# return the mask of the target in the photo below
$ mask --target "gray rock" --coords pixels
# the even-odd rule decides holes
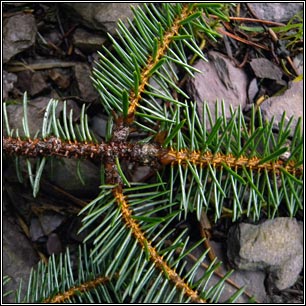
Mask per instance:
[[[32,136],[39,130],[41,130],[44,112],[43,111],[46,107],[50,99],[42,97],[43,98],[38,98],[28,103],[28,118],[28,122],[30,133]],[[21,137],[25,135],[23,129],[22,123],[22,119],[24,114],[22,104],[12,104],[7,106],[7,111],[9,120],[9,124],[11,129],[18,129],[19,133]]]
[[[250,65],[255,75],[259,78],[265,78],[278,81],[281,80],[283,73],[281,69],[276,65],[274,64],[269,60],[265,58],[255,58],[251,60]]]
[[[286,2],[288,3],[275,2],[271,3],[267,2],[264,2],[260,3],[248,3],[248,4],[254,12],[259,19],[263,19],[272,21],[285,23],[289,21],[294,15],[303,10],[303,3],[292,3]]]
[[[29,70],[24,70],[26,71],[19,72],[18,75],[18,79],[17,86],[20,91],[23,92],[27,91],[32,97],[45,91],[49,90],[49,86],[46,81],[46,78],[45,73],[40,71],[32,72]]]
[[[49,43],[51,43],[57,46],[58,46],[62,43],[63,39],[62,35],[57,31],[52,31],[48,33],[44,33],[43,38]]]
[[[303,66],[303,61],[304,57],[303,53],[302,53],[298,54],[298,55],[294,57],[293,62],[296,67],[299,74],[303,74],[304,64]]]
[[[274,280],[276,287],[280,290],[290,287],[294,284],[303,266],[303,234],[302,225],[298,223],[295,219],[285,218],[277,218],[273,220],[269,220],[259,225],[255,225],[243,223],[231,228],[228,235],[228,249],[227,253],[229,260],[234,267],[245,270],[262,270],[271,274]]]
[[[61,89],[66,89],[70,86],[71,82],[71,74],[69,70],[70,69],[59,68],[55,68],[49,70],[48,74],[51,80]]]
[[[50,211],[51,212],[46,212],[39,215],[39,220],[44,233],[47,235],[51,234],[51,232],[55,231],[66,219],[65,217],[57,213],[52,212]]]
[[[304,102],[303,91],[303,82],[292,82],[290,86],[283,95],[279,96],[274,96],[264,101],[261,105],[261,109],[264,120],[271,120],[274,116],[274,127],[277,129],[280,121],[282,117],[284,110],[286,113],[285,124],[288,123],[291,116],[294,116],[291,127],[292,132],[291,135],[292,135],[296,125],[299,116],[302,118],[302,127],[303,125],[303,106]]]
[[[31,80],[31,85],[29,88],[29,93],[31,96],[35,96],[42,93],[42,92],[49,91],[49,84],[46,82],[44,74],[41,72],[35,72],[32,77]]]
[[[196,73],[194,78],[190,78],[189,85],[190,96],[198,103],[198,109],[200,117],[202,117],[203,105],[203,101],[207,102],[212,111],[215,107],[216,100],[220,105],[222,100],[224,100],[226,113],[229,115],[230,104],[235,110],[239,105],[243,108],[247,102],[247,85],[248,81],[247,76],[242,69],[236,68],[229,58],[218,52],[213,51],[209,53],[209,62],[199,61],[194,67],[203,72],[202,74]]]
[[[51,98],[43,97],[39,97],[28,102],[27,111],[28,109],[28,122],[30,134],[32,138],[39,129],[41,131],[44,113],[45,110]],[[7,106],[7,110],[10,127],[12,129],[18,129],[20,136],[24,136],[24,133],[22,125],[23,109],[22,104],[11,104]],[[70,109],[73,108],[74,119],[78,115],[79,109],[75,102],[72,100],[67,100],[67,113],[69,116]],[[57,107],[56,112],[58,118],[63,108],[63,103],[59,103]],[[4,131],[6,133],[5,128]]]
[[[54,254],[57,255],[61,253],[63,251],[62,244],[58,235],[59,234],[53,233],[51,233],[48,238],[47,243],[47,250],[49,254],[50,255]]]
[[[151,167],[147,166],[137,166],[133,168],[131,172],[131,181],[134,182],[143,182],[152,174],[152,170]]]
[[[256,96],[258,92],[259,88],[258,89],[257,79],[255,78],[254,77],[250,83],[249,82],[248,93],[248,99],[250,103],[253,103]]]
[[[79,63],[74,66],[74,71],[76,83],[76,85],[79,91],[79,93],[82,99],[89,103],[92,102],[96,102],[99,100],[99,96],[98,92],[94,88],[90,77],[91,75],[91,70],[90,66],[84,63]]]
[[[2,79],[3,85],[3,94],[2,98],[4,102],[5,101],[8,99],[9,94],[14,88],[14,86],[17,80],[17,76],[16,75],[12,73],[8,73],[8,72],[4,70],[3,73],[3,81]]]
[[[106,39],[103,36],[92,33],[81,28],[77,28],[73,35],[73,42],[74,46],[78,48],[82,51],[86,53],[93,53],[97,51],[102,49],[102,46]]]
[[[69,227],[67,232],[69,233],[69,238],[73,239],[78,242],[80,243],[81,242],[90,234],[91,230],[92,229],[88,227],[83,230],[84,231],[79,232],[80,229],[83,225],[82,220],[84,216],[83,215],[81,216],[76,216],[73,220]],[[95,224],[92,225],[95,226]]]
[[[33,218],[31,219],[30,228],[30,236],[33,242],[37,241],[44,236],[45,236],[45,234],[39,221],[38,218]]]
[[[235,270],[228,279],[235,284],[240,288],[245,287],[245,292],[249,293],[247,296],[244,292],[236,301],[236,303],[248,303],[250,296],[254,297],[257,302],[263,302],[267,297],[267,296],[264,284],[265,277],[265,273],[261,271],[253,271]],[[210,241],[211,246],[219,261],[223,262],[218,271],[224,275],[231,269],[226,268],[226,251],[222,243]],[[224,283],[224,287],[220,296],[219,303],[225,303],[238,289],[228,282],[226,280]],[[207,289],[219,282],[221,278],[215,273],[211,275],[211,276],[206,287]],[[191,253],[197,258],[201,256],[205,250],[200,246]],[[199,270],[194,279],[195,282],[201,278],[206,269],[202,265]],[[188,262],[186,269],[191,269],[192,261]],[[204,263],[208,265],[211,263],[206,256]]]
[[[89,118],[92,131],[101,137],[103,137],[103,139],[106,135],[107,122],[108,118],[107,116],[97,113],[94,117],[93,115],[90,119]]]
[[[117,3],[64,3],[60,5],[68,7],[71,13],[75,15],[77,19],[77,21],[82,23],[83,25],[92,29],[99,30],[104,32],[108,32],[112,35],[116,34],[117,23],[120,18],[123,22],[127,17],[132,18],[133,14],[130,8],[131,5],[138,5],[135,3]]]
[[[280,290],[282,290],[291,287],[296,281],[303,267],[304,258],[303,253],[304,252],[300,252],[300,254],[297,254],[294,258],[290,258],[286,261],[283,264],[283,265],[282,269],[276,269],[271,271],[272,273],[272,277],[274,277],[274,285]]]
[[[8,275],[12,280],[3,288],[4,292],[11,290],[16,290],[19,286],[21,279],[23,280],[22,290],[21,296],[23,297],[26,293],[26,286],[28,277],[29,277],[31,268],[39,261],[39,259],[28,239],[26,237],[20,230],[18,226],[9,220],[8,216],[3,216],[2,225],[4,229],[2,239],[2,269],[3,276]],[[3,303],[13,303],[15,299],[15,295],[10,295],[3,298]]]
[[[22,196],[26,193],[23,188],[20,188],[20,183],[16,176],[16,168],[12,164],[12,160],[8,163],[7,161],[8,168],[3,171],[4,184],[3,188],[6,192],[8,196],[10,203],[10,209],[14,209],[15,212],[24,218],[23,219],[28,225],[32,219],[31,202],[27,200]],[[5,162],[2,163],[5,164]]]
[[[19,14],[14,16],[13,16],[4,21],[3,30],[3,62],[5,63],[9,61],[12,57],[30,47],[34,44],[36,36],[37,31],[35,19],[33,15],[29,14]]]
[[[99,167],[94,165],[91,161],[85,160],[80,162],[80,172],[85,185],[83,185],[77,173],[78,163],[77,159],[71,159],[63,158],[59,160],[55,159],[52,163],[47,163],[45,170],[47,175],[49,175],[51,182],[56,185],[68,192],[76,196],[92,196],[92,194],[97,194],[99,190],[100,180],[100,171]]]

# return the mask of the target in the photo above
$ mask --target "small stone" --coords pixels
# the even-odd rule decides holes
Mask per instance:
[[[54,45],[59,46],[62,42],[63,38],[59,32],[57,31],[52,31],[49,33],[44,34],[44,38],[48,43],[52,43]]]
[[[71,82],[70,77],[70,72],[66,69],[58,68],[54,68],[49,71],[49,76],[56,85],[61,89],[67,89],[70,85]]]
[[[239,286],[240,288],[245,287],[245,291],[252,296],[254,296],[256,300],[261,303],[265,300],[267,296],[264,284],[265,277],[265,273],[262,271],[256,271],[234,270],[229,279]],[[217,257],[217,262],[221,261],[223,264],[219,268],[219,272],[224,275],[230,270],[226,268],[226,248],[222,243],[211,240],[210,244],[214,251]],[[224,287],[220,295],[219,303],[224,303],[238,290],[233,286],[225,281],[224,283]],[[211,276],[206,287],[208,288],[212,286],[217,284],[220,280],[220,276],[214,273]],[[198,259],[205,252],[205,248],[201,246],[197,247],[192,253]],[[235,303],[241,303],[245,304],[249,302],[249,297],[243,293],[236,301]],[[203,275],[205,269],[201,266],[196,274],[194,278],[194,282],[198,281]],[[211,262],[207,255],[203,263],[209,265]],[[186,269],[188,270],[191,269],[193,262],[188,262]]]
[[[276,287],[280,290],[282,290],[290,287],[295,283],[296,279],[296,278],[291,276],[298,276],[301,271],[302,266],[303,268],[304,257],[302,253],[297,255],[293,258],[289,258],[286,262],[284,262],[282,269],[275,269],[277,270],[271,272],[274,279],[274,283]]]
[[[211,51],[209,54],[209,62],[200,61],[194,66],[203,73],[195,73],[195,77],[189,79],[189,89],[190,95],[198,104],[198,111],[201,118],[202,116],[204,101],[207,102],[212,113],[212,118],[214,119],[214,111],[216,102],[217,100],[220,105],[222,100],[224,100],[226,114],[229,115],[230,104],[235,110],[239,105],[243,109],[247,102],[247,85],[248,81],[247,76],[243,70],[235,67],[231,60],[224,55],[215,51]],[[221,107],[219,107],[219,114],[221,114]]]
[[[275,280],[275,284],[280,291],[291,286],[294,284],[303,266],[303,233],[302,226],[295,219],[285,218],[276,218],[257,225],[242,223],[231,228],[228,235],[228,249],[227,253],[229,260],[234,267],[245,270],[263,270],[272,274]]]
[[[97,91],[93,86],[92,82],[90,78],[91,73],[91,69],[88,64],[82,63],[77,63],[74,67],[74,71],[75,75],[76,85],[79,91],[81,98],[85,100],[86,103],[95,102],[99,100],[99,95]]]
[[[106,135],[107,121],[108,119],[109,118],[104,115],[97,113],[99,114],[97,114],[91,118],[90,117],[90,122],[92,131],[101,137],[103,137],[103,139]]]
[[[58,186],[68,192],[76,196],[91,196],[99,191],[100,179],[100,171],[99,167],[94,165],[90,160],[82,160],[78,165],[78,161],[75,159],[66,159],[54,160],[52,166],[49,162],[45,168],[45,174],[49,176],[52,183]],[[78,167],[80,172],[85,185],[81,181],[78,175]]]
[[[134,166],[131,175],[131,181],[134,182],[144,182],[148,176],[149,177],[152,173],[152,171],[151,167],[147,166]]]
[[[42,124],[45,110],[50,100],[50,97],[40,97],[33,99],[28,103],[27,107],[28,113],[28,118],[32,119],[27,121],[28,123],[30,134],[33,137],[37,131],[42,129]],[[22,124],[22,117],[24,116],[23,107],[22,103],[18,104],[13,104],[7,105],[7,110],[10,127],[12,129],[18,128],[19,134],[21,137],[24,136],[24,132]],[[67,114],[69,114],[71,108],[73,108],[73,112],[74,118],[79,115],[79,108],[73,100],[67,100]],[[60,112],[62,112],[63,107],[63,103],[59,103],[56,110],[56,116],[60,118]]]
[[[279,2],[279,3],[275,2],[271,3],[267,2],[263,2],[261,3],[248,3],[248,4],[254,12],[259,19],[261,19],[278,22],[285,23],[286,23],[296,14],[300,11],[303,11],[303,3],[295,3],[290,2],[284,3]]]
[[[70,238],[80,243],[89,235],[92,229],[93,228],[87,227],[80,232],[79,232],[83,225],[82,221],[83,217],[84,216],[78,216],[74,218],[68,229],[69,237]],[[95,224],[92,224],[92,226],[95,226]],[[97,220],[98,222],[100,221],[98,220]]]
[[[34,135],[38,130],[41,130],[43,118],[43,113],[44,115],[43,109],[45,109],[50,99],[42,97],[41,98],[33,99],[28,105],[28,119],[30,115],[32,120],[28,120],[28,124],[30,133],[30,135]],[[22,119],[24,115],[23,108],[22,104],[11,104],[7,106],[7,110],[10,128],[13,129],[17,129],[18,127],[19,134],[22,138],[25,135],[23,130]],[[35,107],[32,103],[36,102]]]
[[[13,57],[17,54],[27,49],[32,46],[35,42],[36,35],[37,29],[35,19],[33,15],[29,14],[19,14],[14,16],[13,16],[4,21],[3,30],[3,62],[5,63],[9,61]]]
[[[14,86],[17,80],[17,76],[16,75],[12,73],[8,73],[8,72],[4,70],[3,73],[3,81],[2,79],[3,85],[3,95],[2,97],[3,101],[7,101],[8,97],[9,97],[9,93],[14,89]]]
[[[66,3],[60,4],[66,7],[63,9],[66,10],[68,6],[69,10],[69,18],[74,18],[83,25],[87,27],[95,30],[99,30],[104,32],[108,32],[112,35],[116,34],[118,20],[122,20],[127,25],[126,18],[133,18],[133,13],[131,9],[131,5],[140,5],[136,3],[113,3]]]
[[[31,80],[31,86],[29,90],[29,94],[32,96],[35,96],[49,89],[49,86],[45,80],[45,77],[43,73],[41,72],[35,72]]]
[[[256,77],[261,78],[265,78],[278,81],[282,79],[283,73],[281,69],[278,66],[274,64],[269,60],[265,58],[255,58],[251,60],[250,65]]]
[[[39,216],[39,220],[42,228],[45,234],[45,235],[49,235],[49,234],[57,229],[66,219],[67,218],[57,213],[49,212],[48,212],[40,215]]]
[[[289,88],[285,91],[283,95],[279,96],[274,96],[264,101],[261,105],[261,109],[264,121],[265,120],[271,121],[274,116],[274,128],[278,129],[280,122],[284,112],[286,112],[285,127],[289,120],[293,115],[294,118],[292,122],[291,129],[291,135],[293,135],[294,130],[297,123],[298,117],[302,117],[301,127],[303,127],[303,107],[304,103],[303,86],[303,82],[301,81],[299,82],[292,82],[289,86]]]
[[[74,46],[78,48],[82,51],[88,54],[90,54],[102,49],[102,45],[103,45],[106,39],[106,38],[100,35],[97,35],[85,30],[86,29],[79,28],[74,32],[73,37],[73,42]]]
[[[248,90],[248,99],[250,103],[253,103],[255,98],[258,93],[259,88],[258,90],[257,79],[255,78],[250,82]]]
[[[45,236],[45,234],[38,219],[39,218],[32,218],[30,226],[30,234],[32,241],[36,242],[37,241],[44,236]]]
[[[27,290],[27,286],[26,281],[30,274],[31,268],[35,266],[39,260],[39,259],[30,242],[22,232],[21,232],[19,227],[15,224],[9,221],[9,219],[7,216],[3,216],[2,225],[3,230],[4,228],[2,239],[2,271],[3,275],[10,276],[11,280],[3,289],[6,291],[19,289],[20,281],[22,280],[21,292],[21,296],[25,296]],[[15,304],[15,295],[10,295],[3,298],[3,303],[11,303]]]
[[[294,57],[293,62],[295,66],[296,67],[299,74],[303,74],[304,66],[303,60],[304,56],[303,53],[302,53],[298,54],[298,55]]]
[[[49,85],[47,83],[45,79],[46,78],[44,73],[40,71],[32,72],[28,70],[24,70],[26,71],[19,72],[18,75],[18,80],[17,85],[16,85],[21,92],[23,92],[27,91],[30,96],[32,97],[45,91],[49,89]]]
[[[47,245],[47,250],[49,254],[50,255],[54,254],[56,255],[60,254],[63,250],[61,242],[59,237],[58,234],[54,233],[51,233],[48,238]]]

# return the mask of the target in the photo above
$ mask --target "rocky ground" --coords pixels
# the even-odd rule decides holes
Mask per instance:
[[[86,103],[92,129],[102,137],[105,133],[106,117],[90,78],[90,74],[102,44],[108,44],[106,32],[115,35],[117,20],[133,16],[128,3],[68,3],[28,3],[4,3],[3,8],[3,87],[2,100],[8,104],[8,111],[11,125],[22,130],[21,120],[22,112],[20,105],[23,93],[27,91],[30,102],[28,109],[31,119],[30,128],[35,131],[40,127],[44,110],[50,98],[66,100],[69,107],[74,109],[75,120],[79,119],[81,104]],[[3,159],[4,182],[3,195],[3,275],[9,275],[12,279],[10,286],[15,288],[21,278],[26,279],[32,266],[41,258],[45,258],[53,253],[58,254],[68,245],[73,248],[85,237],[76,235],[81,221],[76,215],[81,207],[98,193],[99,167],[89,161],[82,163],[80,167],[87,185],[82,185],[75,172],[76,162],[72,160],[53,163],[52,180],[43,182],[41,193],[34,201],[29,187],[18,182],[15,172],[8,159]],[[193,79],[186,79],[185,86],[194,100],[214,103],[216,99],[225,99],[227,109],[230,104],[236,107],[240,106],[247,112],[251,104],[261,104],[264,119],[275,118],[274,123],[276,128],[284,110],[288,116],[303,116],[303,82],[292,81],[303,72],[303,43],[298,41],[293,49],[286,49],[280,40],[277,44],[267,33],[243,31],[236,23],[230,26],[235,35],[242,35],[249,42],[257,43],[262,46],[271,45],[275,48],[273,53],[226,35],[219,43],[207,43],[207,57],[210,62],[196,61],[195,67],[204,72]],[[259,224],[240,223],[230,228],[230,224],[220,223],[213,226],[211,242],[219,259],[238,268],[231,280],[240,286],[247,284],[247,291],[256,297],[256,302],[279,303],[303,303],[303,232],[302,227],[303,217],[301,213],[295,219],[279,218]],[[302,3],[252,3],[239,6],[241,17],[249,17],[281,23],[286,23],[304,7]],[[283,240],[280,247],[273,249],[261,239],[267,232],[275,239],[281,235]],[[133,175],[132,180],[144,179],[147,169],[141,169]],[[233,286],[227,285],[226,292],[233,290]],[[240,249],[235,249],[232,245],[241,245]],[[266,254],[258,259],[255,254]],[[259,26],[255,22],[247,26]],[[202,104],[198,104],[200,114]],[[237,10],[230,13],[235,16]],[[50,175],[52,169],[46,169]],[[281,63],[285,61],[285,68]]]

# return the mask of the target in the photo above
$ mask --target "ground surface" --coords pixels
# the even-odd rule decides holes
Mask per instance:
[[[77,14],[77,10],[63,4],[38,4],[3,5],[4,38],[3,48],[4,60],[3,83],[3,101],[13,105],[10,111],[11,120],[18,125],[22,114],[14,106],[26,90],[33,106],[31,116],[35,128],[35,122],[40,120],[43,109],[50,98],[56,98],[68,101],[69,106],[74,109],[77,121],[82,103],[87,103],[91,126],[101,135],[107,121],[97,93],[93,87],[89,75],[101,45],[108,42],[104,30],[113,31],[118,16],[116,6],[109,12],[104,26],[102,19],[97,24],[83,16],[82,20]],[[43,181],[40,195],[34,200],[31,195],[31,191],[27,184],[21,184],[17,181],[14,169],[8,159],[4,158],[4,194],[3,198],[4,208],[3,216],[7,223],[3,228],[4,246],[3,268],[5,273],[13,277],[15,286],[18,280],[28,275],[30,268],[40,258],[45,258],[51,254],[61,252],[68,245],[76,248],[83,237],[75,235],[80,225],[80,220],[76,215],[79,210],[90,199],[96,196],[99,173],[98,167],[88,162],[83,166],[82,173],[90,173],[86,179],[90,183],[86,186],[81,186],[74,172],[75,162],[67,163],[63,170],[60,165],[54,165],[66,174],[53,177],[53,182]],[[294,49],[286,49],[282,42],[278,46],[267,32],[257,31],[250,32],[242,29],[238,21],[234,21],[222,30],[232,33],[232,37],[224,35],[224,39],[216,43],[207,42],[207,52],[217,52],[209,54],[211,62],[216,64],[216,59],[220,61],[220,53],[230,60],[235,68],[243,70],[245,85],[235,96],[245,97],[241,103],[246,108],[253,103],[257,103],[259,98],[267,95],[271,97],[289,83],[303,71],[302,44],[297,40]],[[268,294],[267,301],[274,303],[303,303],[303,277],[302,273],[295,285],[279,293],[273,286],[266,288]],[[214,226],[212,232],[212,240],[224,243],[229,225],[225,222]],[[298,96],[296,104],[292,102],[290,109],[295,115],[302,112],[301,87],[297,86],[292,95]],[[185,83],[191,93],[201,98],[201,92],[194,80]],[[250,9],[246,6],[240,6],[240,16],[256,18],[252,14],[257,8]],[[272,115],[278,116],[277,111],[281,102],[276,106],[269,102],[272,106],[266,108],[267,118]],[[262,48],[254,46],[255,43],[261,46],[274,46],[274,52],[269,52]],[[236,79],[238,75],[234,73],[229,82],[242,84]],[[213,93],[221,91],[220,86],[214,81]],[[292,16],[299,11],[299,7],[295,7],[292,12]],[[138,173],[134,173],[134,179],[142,174],[142,168]],[[298,213],[297,220],[303,221],[302,213]],[[237,16],[237,10],[231,10],[231,16]],[[246,24],[250,26],[258,26],[257,22]],[[11,243],[13,235],[18,243]],[[242,37],[245,41],[238,41],[236,37]],[[286,59],[284,68],[280,62]],[[291,65],[287,57],[294,61]],[[208,87],[202,90],[207,94]]]

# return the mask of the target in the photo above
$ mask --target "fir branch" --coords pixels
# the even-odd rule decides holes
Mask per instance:
[[[175,285],[179,290],[182,290],[185,295],[190,298],[193,302],[202,303],[206,303],[206,300],[204,300],[199,296],[197,292],[192,289],[174,270],[170,268],[163,258],[151,244],[146,238],[135,219],[133,219],[131,211],[123,193],[121,187],[116,187],[113,191],[114,195],[122,213],[122,217],[127,227],[132,229],[132,233],[142,248],[147,250],[149,254],[150,258],[149,259],[154,263],[156,267],[164,273]]]
[[[43,301],[43,303],[62,303],[68,300],[71,300],[72,297],[76,295],[81,293],[81,294],[87,291],[89,291],[95,288],[100,285],[104,285],[105,283],[109,282],[110,279],[108,277],[104,277],[100,276],[93,280],[85,282],[77,286],[72,287],[67,291],[59,293],[51,298],[48,298]]]
[[[74,303],[99,303],[103,302],[112,303],[122,303],[122,299],[119,294],[112,296],[113,284],[119,276],[118,273],[115,272],[112,279],[104,275],[106,268],[104,263],[97,264],[93,263],[90,257],[91,251],[88,252],[86,245],[80,245],[77,260],[77,266],[75,260],[77,258],[72,258],[69,248],[67,248],[65,254],[62,253],[57,256],[50,256],[47,263],[40,261],[36,269],[32,269],[28,281],[27,292],[25,297],[21,297],[21,285],[16,292],[16,303],[63,303],[67,302]]]
[[[31,157],[52,156],[82,159],[97,159],[105,162],[108,159],[115,159],[116,157],[141,164],[146,165],[156,165],[159,155],[166,150],[161,149],[160,145],[156,144],[137,143],[113,142],[108,143],[102,142],[100,144],[81,142],[67,142],[63,141],[59,138],[53,136],[46,139],[28,139],[22,140],[19,138],[3,137],[3,149],[6,154]]]
[[[194,282],[193,278],[199,266],[208,253],[204,252],[191,268],[186,271],[183,270],[186,264],[185,260],[192,250],[198,246],[203,241],[200,241],[187,250],[188,240],[185,229],[169,246],[166,239],[175,231],[172,225],[181,213],[176,209],[177,203],[169,203],[169,192],[161,187],[165,184],[159,183],[148,185],[135,185],[130,188],[123,189],[119,186],[102,186],[101,195],[81,211],[88,214],[84,217],[82,230],[89,227],[104,211],[105,215],[99,222],[99,226],[92,231],[84,241],[94,238],[94,248],[91,255],[95,264],[108,263],[108,268],[105,274],[112,279],[113,275],[118,272],[118,278],[115,283],[116,290],[123,292],[123,298],[129,297],[131,302],[173,301],[176,297],[181,302],[187,302],[191,300],[192,291],[186,291],[189,286],[203,300],[213,300],[214,292],[221,290],[221,284],[228,275],[222,278],[218,284],[213,285],[213,289],[209,293],[203,290],[203,282],[209,283],[209,275],[218,267],[212,263],[208,268],[208,272],[203,274],[202,281]],[[179,246],[180,251],[177,257],[173,256]],[[128,284],[126,288],[123,284]]]
[[[133,118],[135,114],[138,105],[145,88],[148,83],[150,77],[163,63],[161,60],[166,53],[168,49],[170,44],[173,40],[174,37],[178,35],[179,30],[182,25],[182,22],[192,15],[193,11],[189,9],[189,5],[184,4],[182,11],[178,17],[173,21],[170,29],[163,35],[162,40],[157,44],[155,54],[149,57],[146,65],[142,71],[141,70],[140,79],[141,83],[138,85],[137,92],[137,96],[134,90],[130,94],[130,103],[128,111],[128,117]]]
[[[184,270],[187,258],[202,241],[190,247],[187,229],[173,235],[177,220],[185,220],[188,214],[195,211],[199,219],[203,209],[214,211],[216,221],[226,211],[235,221],[244,213],[258,220],[262,208],[266,208],[268,217],[273,218],[277,213],[281,203],[285,202],[291,217],[302,207],[303,146],[300,120],[294,131],[290,145],[286,143],[290,130],[290,124],[285,126],[285,113],[279,125],[278,137],[274,136],[273,122],[263,122],[259,111],[257,127],[253,108],[250,124],[246,122],[240,108],[237,112],[232,110],[228,122],[223,103],[221,117],[216,106],[215,113],[217,118],[214,123],[207,105],[203,107],[203,121],[198,117],[196,103],[178,101],[175,92],[188,99],[188,95],[177,85],[178,77],[173,66],[178,66],[191,75],[195,70],[189,63],[186,49],[205,60],[204,54],[196,41],[197,31],[202,31],[213,39],[218,34],[208,26],[202,15],[211,13],[227,20],[221,10],[222,4],[165,4],[158,7],[154,4],[134,9],[134,22],[129,21],[130,30],[122,22],[118,23],[118,41],[110,36],[114,51],[104,47],[105,55],[101,54],[101,61],[94,70],[93,81],[101,96],[106,112],[115,115],[113,127],[111,119],[105,141],[97,143],[89,130],[84,105],[81,112],[80,125],[74,125],[71,111],[68,119],[65,102],[62,122],[56,118],[57,101],[51,100],[45,112],[41,136],[31,137],[28,125],[26,93],[23,102],[24,112],[23,127],[25,138],[16,137],[9,125],[6,110],[4,116],[8,136],[3,138],[4,153],[17,156],[25,156],[31,183],[36,196],[43,168],[48,157],[60,157],[100,160],[103,165],[103,183],[100,194],[82,209],[83,219],[83,229],[90,231],[84,242],[85,246],[93,238],[93,250],[79,257],[77,278],[72,271],[71,262],[68,252],[63,261],[61,255],[57,263],[53,256],[47,266],[39,265],[38,271],[31,274],[26,300],[52,302],[142,302],[171,302],[176,301],[217,302],[229,273],[223,276],[217,284],[211,285],[209,281],[219,264],[212,263],[198,280],[194,281],[195,275],[208,252],[203,253],[188,271]],[[150,166],[156,173],[157,183],[130,184],[120,163],[124,161]],[[145,135],[139,143],[131,140],[132,122]],[[152,142],[160,132],[168,134],[163,144]],[[37,160],[35,173],[29,157]],[[241,294],[240,290],[234,294],[233,300]],[[289,154],[289,159],[283,159],[283,153]]]
[[[107,111],[111,113],[114,109],[122,113],[125,122],[129,124],[134,123],[138,125],[138,121],[133,122],[136,114],[154,125],[154,119],[164,122],[171,121],[165,111],[158,102],[157,98],[177,104],[181,103],[172,97],[172,90],[179,92],[188,99],[188,95],[175,84],[178,77],[174,69],[174,64],[192,75],[193,71],[200,72],[188,63],[188,57],[185,49],[189,49],[198,56],[206,60],[201,49],[197,46],[195,33],[198,28],[212,36],[218,34],[206,24],[203,25],[201,14],[210,12],[208,6],[202,8],[196,5],[179,3],[172,5],[167,3],[158,8],[154,5],[144,5],[144,10],[139,8],[133,10],[135,23],[129,22],[130,30],[120,21],[118,25],[118,40],[110,36],[115,52],[111,52],[104,47],[106,55],[100,54],[101,61],[97,65],[93,72],[93,81],[102,98]],[[129,91],[129,105],[127,110],[126,95]],[[159,85],[153,85],[149,82],[151,78]],[[220,8],[221,4],[215,5]]]
[[[219,152],[214,154],[210,152],[190,151],[185,149],[178,151],[171,149],[161,157],[161,162],[164,166],[169,164],[174,165],[178,164],[187,165],[189,162],[193,164],[202,168],[211,165],[215,168],[219,168],[226,167],[230,168],[236,172],[238,169],[242,169],[244,168],[256,171],[265,171],[272,172],[278,174],[283,170],[298,177],[302,176],[303,172],[303,166],[299,166],[297,167],[295,162],[291,161],[288,163],[282,160],[277,160],[269,162],[263,162],[262,159],[255,156],[250,158],[246,156],[242,155],[238,157],[233,156],[233,154],[223,154]]]
[[[164,166],[171,165],[171,174],[175,167],[179,172],[180,202],[186,213],[195,206],[199,218],[203,205],[209,209],[209,200],[212,196],[219,201],[219,205],[215,207],[216,219],[220,218],[223,207],[222,203],[226,196],[234,195],[233,221],[243,212],[243,193],[252,192],[253,196],[249,198],[247,214],[254,212],[254,219],[259,218],[260,208],[266,201],[272,202],[273,212],[268,211],[269,215],[274,215],[283,198],[292,217],[301,205],[303,167],[302,162],[302,137],[300,131],[299,124],[295,129],[292,142],[288,149],[286,142],[287,136],[290,132],[290,125],[281,124],[278,139],[274,138],[272,131],[273,123],[269,122],[263,123],[261,119],[257,128],[254,124],[255,120],[251,120],[251,126],[247,127],[241,111],[233,112],[230,121],[226,121],[223,107],[223,115],[218,118],[208,133],[205,123],[200,121],[196,112],[196,104],[177,106],[174,122],[170,125],[167,138],[163,148],[160,144],[141,142],[129,142],[129,129],[119,117],[113,130],[110,142],[93,143],[84,141],[85,134],[80,143],[75,138],[74,142],[70,141],[69,136],[74,129],[73,127],[66,131],[66,141],[54,136],[43,139],[28,139],[22,140],[13,136],[3,137],[3,150],[9,154],[30,157],[42,157],[51,156],[100,160],[104,163],[106,178],[109,184],[122,184],[122,179],[128,184],[122,171],[114,161],[124,160],[141,165],[149,165],[154,169],[159,170]],[[54,125],[59,125],[56,130],[60,130],[59,120],[55,120],[56,101],[50,101],[46,111],[47,119],[52,108],[49,125],[46,118],[43,123],[43,135],[47,137]],[[35,182],[33,178],[34,173],[29,158],[27,164],[34,195],[37,194],[41,174],[45,163],[45,159],[36,167]],[[176,178],[171,175],[169,189],[177,185]],[[288,161],[281,158],[284,152],[289,154]],[[180,122],[182,108],[186,119]],[[209,110],[204,106],[209,118],[211,118]],[[188,131],[184,127],[184,122],[188,122]],[[258,182],[263,181],[258,186],[254,181],[255,177]],[[86,127],[84,118],[80,125]],[[276,183],[277,178],[281,177],[281,183]],[[255,119],[255,108],[251,116]],[[294,195],[288,197],[287,190]],[[196,196],[192,199],[190,197],[194,192]],[[191,181],[187,180],[190,173]],[[221,172],[227,175],[222,177]],[[263,148],[261,153],[258,148]],[[280,184],[280,188],[275,187]]]
[[[202,168],[211,165],[216,168],[228,167],[235,171],[244,168],[257,171],[267,171],[279,174],[281,170],[298,177],[302,176],[303,172],[303,165],[297,166],[295,161],[291,160],[288,162],[276,158],[288,148],[284,148],[278,152],[274,152],[272,157],[268,156],[263,159],[258,157],[248,157],[244,155],[236,156],[232,154],[224,154],[220,152],[213,153],[209,151],[204,152],[198,151],[192,151],[185,149],[180,150],[166,149],[157,144],[112,142],[108,143],[101,142],[100,144],[91,143],[73,142],[66,142],[56,137],[51,137],[43,140],[39,139],[30,139],[22,140],[17,138],[7,137],[3,137],[3,149],[6,154],[31,157],[54,156],[71,158],[94,159],[104,160],[107,158],[117,158],[124,159],[144,165],[155,165],[159,162],[164,165],[173,165],[180,164],[185,165],[189,162]],[[268,162],[272,158],[276,159]]]

